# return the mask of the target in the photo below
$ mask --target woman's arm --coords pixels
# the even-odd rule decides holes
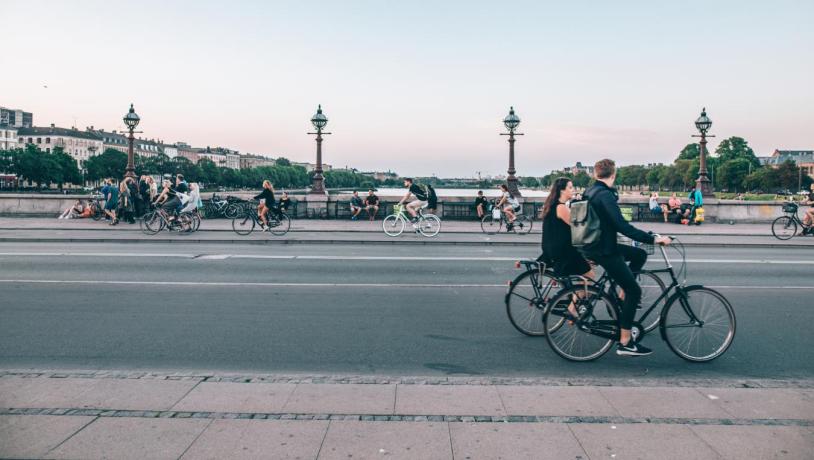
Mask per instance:
[[[560,203],[557,207],[556,212],[558,218],[570,226],[571,225],[570,218],[570,209],[564,204]]]

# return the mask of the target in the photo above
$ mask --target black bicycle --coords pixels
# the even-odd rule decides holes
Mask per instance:
[[[257,212],[256,206],[244,206],[241,215],[232,219],[232,225],[233,231],[239,235],[244,236],[248,235],[254,231],[257,226],[265,231],[266,229]],[[290,219],[288,215],[278,209],[270,208],[265,215],[268,222],[268,231],[275,236],[282,236],[289,232],[290,226]]]
[[[521,333],[531,336],[542,336],[546,334],[543,322],[543,314],[551,299],[558,295],[562,290],[572,287],[577,280],[567,277],[560,277],[551,267],[541,260],[526,259],[515,263],[516,268],[524,267],[525,271],[511,281],[504,299],[507,314],[512,325]],[[654,272],[643,270],[635,276],[642,289],[642,304],[654,308],[663,300],[662,293],[667,289],[661,278]],[[602,273],[596,280],[585,280],[600,290],[607,292],[621,301],[618,286],[606,273]],[[648,332],[654,330],[658,325],[659,318],[657,314],[649,320],[642,315],[640,319]],[[595,271],[600,267],[594,265]],[[640,314],[647,310],[639,310]]]
[[[528,216],[522,213],[522,207],[516,212],[515,219],[510,225],[507,219],[504,211],[500,207],[496,205],[497,200],[491,200],[487,207],[487,212],[481,220],[481,228],[484,233],[491,235],[498,233],[505,224],[507,230],[519,234],[526,234],[531,232],[533,224],[533,220]]]
[[[781,240],[788,240],[796,235],[799,227],[802,229],[801,236],[809,234],[814,234],[814,228],[810,225],[805,225],[798,216],[798,211],[799,207],[797,203],[791,202],[783,203],[782,210],[786,215],[779,217],[772,222],[772,232],[775,237]]]
[[[674,353],[686,360],[694,362],[709,362],[724,354],[733,342],[736,329],[736,321],[733,307],[723,295],[712,289],[699,285],[685,285],[685,281],[680,282],[679,277],[686,277],[686,256],[683,246],[674,238],[676,250],[682,255],[682,266],[677,277],[664,246],[659,246],[666,268],[649,272],[669,274],[670,284],[653,305],[643,312],[634,323],[631,332],[632,339],[639,343],[648,332],[644,325],[658,303],[665,299],[658,324],[660,335]],[[550,300],[543,314],[543,325],[549,345],[559,356],[572,361],[590,361],[603,356],[619,338],[619,320],[621,306],[619,299],[589,283],[575,284],[562,290]],[[568,308],[572,305],[577,313],[576,317],[572,316]]]

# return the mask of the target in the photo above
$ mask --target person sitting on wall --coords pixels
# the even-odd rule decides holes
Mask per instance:
[[[370,189],[368,195],[365,200],[365,208],[369,216],[369,221],[374,221],[377,213],[379,209],[379,197],[375,193],[373,189]]]
[[[353,195],[350,202],[351,220],[357,220],[359,215],[364,207],[362,200],[359,196],[357,191],[353,190]]]
[[[477,191],[477,196],[475,200],[475,208],[477,213],[478,219],[482,219],[486,213],[487,207],[487,201],[484,195],[482,190]]]

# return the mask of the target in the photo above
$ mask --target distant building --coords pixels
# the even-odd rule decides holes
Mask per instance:
[[[377,181],[384,181],[388,179],[394,179],[392,180],[398,179],[399,175],[391,171],[383,172],[375,171],[377,172],[361,172],[362,175],[370,177]]]
[[[103,150],[112,149],[125,153],[128,151],[128,138],[122,134],[115,131],[107,132],[101,129],[96,131],[92,125],[85,130],[94,133],[102,138],[103,142]]]
[[[564,173],[569,173],[575,175],[582,173],[592,176],[594,171],[594,167],[592,166],[584,165],[580,162],[576,162],[575,166],[565,167],[563,170]]]
[[[55,147],[61,147],[64,152],[72,156],[77,162],[80,168],[84,170],[84,164],[87,159],[101,153],[104,145],[102,137],[93,132],[85,131],[80,131],[75,128],[70,129],[55,127],[52,123],[51,127],[41,127],[21,128],[17,130],[18,145],[22,146],[32,144],[47,152],[51,152]]]
[[[0,124],[0,150],[9,150],[18,148],[18,128],[13,126],[9,125]]]
[[[314,163],[302,162],[291,162],[291,164],[297,166],[301,166],[305,168],[307,172],[311,172],[316,168],[316,164]],[[333,166],[325,163],[323,163],[322,168],[323,166],[323,171],[328,171],[333,170]]]
[[[775,168],[789,160],[793,162],[803,170],[801,171],[814,179],[814,150],[777,150],[776,148],[770,157],[759,157],[760,163]]]
[[[153,139],[147,139],[137,138],[134,142],[134,154],[144,158],[151,158],[163,153],[162,143]]]
[[[0,107],[0,125],[6,125],[17,128],[31,128],[33,125],[33,114],[31,113],[16,109],[11,109],[4,107]]]
[[[186,158],[193,163],[197,163],[200,159],[198,153],[200,149],[191,147],[190,145],[183,142],[176,142],[175,147],[178,157],[182,157]]]
[[[276,161],[270,158],[259,155],[245,154],[247,155],[241,155],[239,159],[239,163],[240,169],[249,169],[264,166],[274,166]]]

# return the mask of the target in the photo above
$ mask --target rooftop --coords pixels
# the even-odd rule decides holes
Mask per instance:
[[[56,136],[62,136],[80,138],[101,141],[102,137],[95,132],[81,131],[75,128],[63,128],[52,126],[50,127],[42,127],[20,128],[18,130],[18,135],[23,136],[47,136],[51,135]]]

